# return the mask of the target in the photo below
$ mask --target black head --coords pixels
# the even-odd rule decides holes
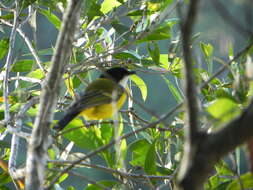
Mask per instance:
[[[116,81],[114,82],[118,82],[120,81],[125,77],[136,73],[133,71],[128,71],[127,69],[120,67],[115,67],[110,69],[109,69],[105,71],[106,72],[102,74],[101,73],[100,78],[110,78],[114,80]]]

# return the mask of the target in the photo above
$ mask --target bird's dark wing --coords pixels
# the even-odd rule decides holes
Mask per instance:
[[[54,127],[54,129],[58,130],[62,130],[67,124],[82,112],[82,111],[91,107],[97,106],[102,104],[106,104],[112,102],[113,99],[117,101],[121,96],[123,92],[123,89],[117,92],[115,98],[112,98],[112,95],[108,93],[105,93],[99,90],[94,90],[87,92],[81,96],[78,100],[71,104],[67,110],[67,111],[63,117]]]

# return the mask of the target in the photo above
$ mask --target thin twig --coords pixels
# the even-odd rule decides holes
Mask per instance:
[[[14,179],[17,179],[16,174],[16,162],[18,154],[20,138],[20,133],[21,135],[25,134],[21,132],[22,124],[22,120],[25,114],[31,106],[32,106],[39,102],[37,101],[39,100],[36,96],[36,98],[31,99],[28,103],[22,106],[16,117],[15,121],[15,127],[10,128],[13,129],[15,132],[12,137],[11,150],[9,160],[9,171],[11,175]],[[27,140],[27,137],[26,138]]]
[[[41,61],[36,51],[33,47],[32,43],[31,42],[24,32],[19,28],[17,28],[17,31],[19,34],[24,40],[26,44],[34,58],[36,62],[36,63],[41,70],[45,73],[47,72],[43,67],[41,63]],[[10,22],[3,20],[5,19],[0,19],[0,21],[4,24],[8,26],[13,27],[13,23],[12,25]]]
[[[224,5],[220,1],[216,0],[212,0],[210,1],[213,6],[220,16],[224,21],[232,26],[237,32],[243,36],[250,37],[252,37],[253,33],[253,31],[251,31],[252,27],[251,28],[251,29],[243,25],[241,21],[237,20],[237,18],[236,14],[230,14],[230,13]],[[246,25],[249,26],[251,25]]]
[[[13,25],[10,36],[10,44],[6,60],[5,68],[6,68],[4,76],[3,84],[4,82],[3,89],[4,102],[5,110],[5,121],[8,125],[8,123],[10,119],[9,101],[8,97],[9,93],[9,87],[8,83],[10,70],[13,63],[13,56],[15,40],[18,26],[18,12],[17,12],[19,7],[18,6],[18,1],[16,1],[16,8],[14,12],[14,18]]]
[[[24,76],[19,76],[17,77],[10,77],[9,81],[16,80],[21,80],[33,83],[37,83],[41,85],[42,81],[38,79]]]
[[[13,62],[13,56],[15,41],[16,37],[17,29],[19,25],[18,20],[19,12],[19,1],[17,0],[15,1],[15,5],[14,16],[13,25],[10,36],[10,44],[7,56],[5,67],[6,68],[3,83],[4,83],[3,87],[4,105],[4,115],[5,121],[7,124],[7,130],[12,127],[9,125],[11,117],[10,116],[10,108],[8,96],[9,96],[9,83],[8,85],[10,69]],[[20,139],[15,135],[12,136],[11,145],[11,151],[9,159],[8,165],[10,176],[14,179],[13,174],[15,170],[16,166],[17,153],[19,141],[18,139]],[[18,189],[18,186],[14,180],[13,179],[14,186],[15,184],[16,189]]]
[[[115,173],[116,174],[126,178],[144,178],[142,179],[149,178],[151,180],[162,180],[166,179],[170,180],[173,179],[173,176],[160,176],[154,175],[136,174],[121,171],[114,169],[113,169],[100,165],[96,164],[92,164],[84,162],[82,162],[75,166],[84,166],[101,170],[111,174]],[[73,163],[73,161],[59,160],[49,160],[48,162],[52,163],[57,164],[69,165]]]
[[[182,37],[182,44],[184,63],[184,75],[185,83],[184,85],[186,97],[185,103],[186,101],[186,126],[185,131],[186,129],[186,141],[184,144],[184,153],[181,162],[177,178],[178,182],[178,188],[187,189],[196,189],[198,188],[186,187],[187,182],[184,181],[184,176],[188,173],[191,168],[191,163],[195,157],[196,151],[199,145],[199,135],[200,133],[198,127],[199,124],[198,119],[198,111],[199,113],[198,103],[196,85],[194,75],[191,45],[191,37],[197,14],[198,8],[199,0],[190,0],[187,13],[185,19],[182,19],[181,27]],[[179,12],[182,17],[180,8],[179,7]]]
[[[109,190],[111,189],[107,187],[102,184],[97,183],[97,181],[95,181],[92,179],[78,173],[76,172],[71,171],[67,172],[71,175],[72,175],[76,176],[88,182],[89,183],[99,187],[104,190]],[[62,170],[54,168],[55,169],[49,169],[52,171],[61,172]]]

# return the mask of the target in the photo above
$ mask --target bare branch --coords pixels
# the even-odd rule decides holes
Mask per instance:
[[[198,106],[197,95],[196,86],[194,78],[193,63],[191,49],[191,37],[193,29],[193,25],[195,21],[197,13],[198,0],[194,0],[190,1],[189,9],[187,13],[186,17],[181,24],[182,38],[183,43],[182,44],[184,60],[184,72],[185,82],[184,87],[185,85],[186,100],[187,120],[186,122],[188,143],[193,143],[198,132]]]
[[[137,174],[125,172],[114,169],[109,168],[101,165],[96,164],[92,164],[84,162],[82,162],[77,165],[74,166],[78,166],[82,167],[84,166],[97,169],[103,171],[108,172],[106,173],[114,174],[114,173],[121,176],[121,177],[130,178],[137,178],[146,179],[148,178],[154,180],[162,180],[166,179],[170,180],[173,179],[174,176],[161,176],[153,175]],[[73,161],[57,160],[49,160],[51,161],[47,161],[51,163],[58,164],[69,165],[73,163]]]
[[[98,182],[94,180],[78,173],[77,172],[69,171],[68,173],[71,175],[77,176],[78,177],[89,183],[97,186],[104,190],[110,190],[110,188],[108,188],[102,184],[96,183]],[[61,170],[57,169],[49,169],[53,171],[61,172]]]
[[[14,13],[14,18],[13,25],[10,36],[10,44],[6,60],[5,68],[6,68],[4,76],[4,79],[3,84],[4,82],[3,89],[4,102],[5,110],[5,121],[8,125],[8,123],[10,119],[9,101],[8,98],[9,92],[9,88],[8,83],[10,70],[13,63],[13,54],[15,41],[18,25],[18,10],[19,8],[18,1],[16,1],[16,7]]]
[[[14,59],[13,58],[14,47],[16,36],[17,30],[19,23],[18,24],[19,8],[19,1],[15,1],[15,5],[14,16],[13,25],[10,36],[10,44],[7,56],[5,67],[5,73],[3,83],[4,83],[3,87],[4,105],[4,115],[5,121],[7,124],[7,130],[11,127],[9,123],[10,123],[10,108],[8,96],[9,96],[9,83],[8,85],[10,69]],[[9,160],[8,164],[10,175],[13,179],[13,171],[14,171],[16,167],[17,151],[18,151],[19,137],[15,135],[12,136],[11,145],[11,151]],[[18,190],[18,186],[14,180],[13,181],[16,188]]]
[[[21,132],[22,123],[22,119],[29,108],[37,103],[39,99],[37,98],[32,98],[27,104],[23,105],[17,115],[16,119],[15,126],[11,128],[12,132],[14,132],[12,137],[11,150],[9,160],[9,164],[8,162],[9,168],[9,172],[11,176],[15,179],[17,179],[16,173],[17,167],[16,163],[18,156],[17,158],[19,148],[20,140],[20,135],[24,135],[25,134]],[[9,133],[11,132],[9,131],[8,131]]]
[[[199,1],[197,0],[193,0],[189,2],[189,6],[187,14],[181,25],[182,36],[182,40],[184,63],[185,92],[186,94],[186,112],[187,116],[186,125],[186,139],[184,147],[184,154],[182,158],[178,175],[178,181],[179,189],[193,189],[198,190],[197,186],[188,186],[194,184],[194,183],[186,185],[184,177],[188,173],[191,168],[191,163],[195,157],[196,152],[195,150],[198,146],[199,139],[200,139],[199,135],[198,126],[198,106],[196,86],[194,78],[193,63],[191,49],[191,37],[193,29],[193,26],[195,22],[198,9],[197,9]]]
[[[46,71],[43,67],[41,63],[41,61],[36,51],[33,47],[31,42],[24,32],[19,28],[17,28],[17,31],[19,34],[24,40],[28,47],[36,62],[36,63],[41,70],[45,73]],[[14,26],[10,23],[2,19],[0,19],[0,21],[4,24],[8,26],[12,27]]]
[[[243,143],[251,139],[253,135],[253,130],[252,126],[253,118],[252,116],[253,112],[253,99],[250,104],[240,116],[229,123],[225,127],[218,131],[210,134],[202,134],[201,139],[199,145],[195,151],[195,156],[192,160],[191,166],[188,172],[184,177],[184,185],[185,189],[201,189],[204,182],[213,169],[214,164],[227,154]]]
[[[68,60],[71,53],[72,43],[74,39],[74,33],[79,19],[82,0],[69,0],[67,8],[63,17],[63,21],[56,45],[56,50],[53,56],[52,61],[52,65],[45,81],[45,84],[40,98],[40,102],[39,111],[35,121],[31,139],[29,145],[27,163],[26,167],[27,171],[26,182],[26,189],[33,190],[42,190],[44,183],[44,173],[46,161],[47,154],[47,150],[51,140],[49,138],[49,130],[50,124],[53,118],[54,109],[55,109],[59,92],[59,85],[66,65]]]

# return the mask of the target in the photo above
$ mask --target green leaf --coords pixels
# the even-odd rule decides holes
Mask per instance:
[[[103,123],[100,128],[101,134],[101,140],[102,140],[104,144],[106,144],[110,142],[114,134],[114,127],[110,126],[112,125],[108,123]]]
[[[87,16],[88,16],[88,22],[90,22],[94,17],[99,16],[103,16],[103,13],[99,10],[101,9],[101,5],[96,3],[96,0],[88,0],[90,1],[85,1],[85,7],[86,9],[84,11],[84,15]]]
[[[27,111],[28,115],[33,117],[37,115],[38,111],[38,106],[33,106],[35,107],[32,107]]]
[[[33,4],[33,2],[34,4],[36,0],[20,0],[20,5],[22,6],[20,6],[23,10],[28,7],[28,6]]]
[[[232,100],[227,98],[218,98],[210,104],[207,108],[208,113],[214,117],[214,118],[219,120],[223,122],[226,122],[230,120],[236,116],[241,112],[241,110],[238,104]]]
[[[12,180],[8,173],[4,172],[0,173],[0,186],[4,185],[11,182]]]
[[[220,160],[222,161],[219,161],[219,163],[215,165],[215,170],[216,168],[217,174],[219,174],[221,176],[233,176],[234,174],[232,170],[231,171],[231,167],[230,169],[228,165],[224,160]]]
[[[200,42],[200,46],[202,50],[202,51],[204,54],[206,58],[207,58],[213,55],[213,46],[212,45],[208,43],[209,44],[206,44],[202,42]]]
[[[213,72],[213,63],[212,61],[213,57],[212,59],[213,53],[213,46],[210,44],[205,44],[201,42],[200,41],[200,46],[204,55],[208,68],[208,72],[211,73]]]
[[[253,174],[249,173],[247,173],[245,174],[240,176],[240,179],[238,179],[232,180],[234,181],[230,183],[226,189],[227,190],[236,190],[241,189],[241,187],[240,183],[242,183],[244,188],[247,189],[252,189],[253,187]]]
[[[170,80],[168,79],[164,76],[161,77],[165,80],[166,84],[167,82],[168,87],[170,90],[172,94],[175,98],[178,103],[182,102],[183,98],[180,93]]]
[[[77,147],[84,148],[84,149],[93,150],[106,144],[107,144],[111,136],[110,131],[112,132],[113,127],[104,125],[104,126],[100,128],[100,126],[95,126],[95,125],[88,128],[84,125],[81,119],[77,118],[76,118],[70,122],[67,126],[64,131],[68,129],[68,133],[64,133],[64,137],[71,141],[73,141]],[[115,160],[114,158],[115,154],[112,154],[109,150],[105,150],[99,154],[106,162],[109,166],[109,167],[113,167],[115,164]]]
[[[157,64],[161,63],[160,62],[160,51],[159,47],[157,43],[148,43],[147,46],[147,47],[149,54],[154,62]],[[152,49],[151,44],[153,44],[154,47]]]
[[[59,18],[52,12],[48,10],[43,9],[39,9],[39,12],[45,16],[56,28],[57,29],[59,30],[61,25],[61,22]]]
[[[130,59],[134,61],[139,61],[141,58],[138,54],[132,51],[126,51],[118,53],[117,53],[113,55],[114,58],[119,59],[125,60]]]
[[[1,14],[0,19],[7,20],[13,20],[14,18],[14,14],[12,13],[7,13],[9,14],[2,15]],[[20,20],[22,17],[27,17],[27,14],[22,13],[20,14],[19,15]]]
[[[221,177],[218,175],[214,175],[210,177],[208,181],[205,185],[205,188],[203,189],[208,190],[226,190],[228,185],[230,184],[231,180],[227,178]]]
[[[144,167],[145,165],[146,156],[150,148],[151,144],[145,139],[140,139],[134,142],[129,146],[129,150],[132,151],[132,160],[130,162],[131,165],[135,166],[139,166]]]
[[[99,181],[98,184],[100,184],[111,189],[112,188],[116,185],[118,184],[118,182],[110,180],[102,180],[104,181]],[[87,190],[103,190],[103,189],[95,184],[88,184],[88,186],[84,189]]]
[[[67,179],[69,175],[67,174],[69,173],[65,173],[58,179],[58,183],[60,183],[64,181],[66,180],[64,179]]]
[[[147,9],[152,12],[155,12],[163,10],[170,4],[174,1],[171,0],[150,0],[146,2],[147,4]]]
[[[9,13],[9,14],[2,15],[1,14],[0,19],[9,20],[13,20],[14,16],[14,14],[13,13]]]
[[[39,56],[49,56],[53,55],[53,48],[46,48],[48,49],[39,50],[38,53]],[[24,56],[32,56],[32,53],[26,53],[24,54],[22,55]]]
[[[139,9],[135,10],[130,10],[127,15],[128,16],[140,16],[144,15],[145,10],[142,10]]]
[[[156,141],[154,141],[147,152],[146,158],[145,161],[144,169],[147,174],[155,174],[157,169],[156,166],[156,154],[155,147]]]
[[[117,22],[116,24],[116,22],[112,22],[111,24],[112,26],[120,36],[122,34],[124,33],[123,37],[124,39],[128,39],[130,37],[130,33],[125,33],[125,32],[130,30],[129,27],[128,27],[125,25]]]
[[[168,70],[169,68],[168,58],[168,54],[160,54],[160,66],[165,69]]]
[[[131,75],[130,78],[136,85],[139,89],[140,89],[143,100],[145,101],[147,97],[147,87],[145,83],[139,76],[135,75]]]
[[[9,39],[8,38],[4,38],[0,40],[0,59],[4,58],[8,51],[9,47]]]
[[[42,70],[38,69],[37,69],[33,71],[28,74],[27,76],[32,78],[41,79],[45,77],[45,75]]]
[[[102,4],[101,5],[101,10],[100,8],[101,12],[103,12],[105,14],[109,12],[115,8],[116,8],[122,4],[118,1],[116,0],[104,0]]]
[[[164,167],[159,166],[155,166],[157,167],[156,175],[173,175],[174,171],[173,169],[169,169]]]
[[[12,71],[15,72],[27,72],[31,71],[34,63],[34,60],[33,60],[23,59],[25,60],[20,60],[14,63],[14,65],[12,67]]]
[[[178,19],[168,19],[153,31],[145,37],[137,41],[137,43],[141,43],[149,41],[153,41],[160,40],[169,39],[171,36],[170,31],[173,25],[178,22]]]
[[[72,186],[68,186],[66,190],[77,190]]]
[[[101,133],[100,129],[96,126],[90,127],[92,128],[86,128],[83,123],[81,119],[77,118],[76,118],[70,122],[65,129],[66,130],[73,128],[75,129],[68,131],[68,133],[65,133],[64,136],[65,137],[69,140],[74,142],[76,146],[80,147],[81,148],[85,148],[91,150],[103,145],[103,143],[101,139]],[[78,128],[78,127],[82,127],[83,128]]]
[[[0,147],[3,148],[10,148],[11,147],[10,143],[6,141],[0,140]]]
[[[183,67],[183,62],[181,58],[179,57],[175,57],[172,62],[173,63],[169,64],[169,69],[172,74],[179,78],[181,78],[182,74],[181,72]]]

